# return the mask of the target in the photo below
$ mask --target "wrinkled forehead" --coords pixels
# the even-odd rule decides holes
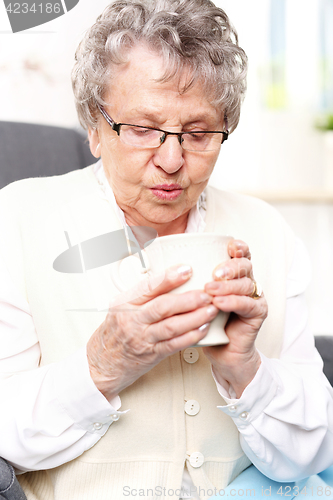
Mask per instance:
[[[178,58],[174,58],[158,50],[154,47],[150,47],[145,43],[137,43],[136,45],[123,49],[122,58],[122,62],[116,64],[109,62],[109,70],[110,78],[108,84],[105,88],[103,97],[111,97],[116,88],[119,90],[119,82],[130,81],[133,89],[139,86],[145,86],[150,87],[155,84],[162,89],[164,86],[171,87],[180,95],[185,94],[194,87],[200,90],[200,94],[213,105],[215,105],[216,99],[216,87],[213,82],[208,81],[204,70],[197,67],[192,67],[191,61],[185,61]]]

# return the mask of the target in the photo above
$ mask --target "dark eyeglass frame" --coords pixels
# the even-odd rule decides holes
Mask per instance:
[[[131,126],[138,128],[154,130],[161,132],[164,134],[160,139],[160,146],[164,143],[168,135],[172,135],[177,136],[180,144],[181,146],[183,142],[182,136],[185,134],[191,134],[190,131],[186,132],[171,132],[167,131],[157,128],[146,126],[142,126],[133,124],[123,123],[116,123],[105,110],[103,106],[102,106],[97,103],[97,106],[100,112],[106,121],[117,134],[120,137],[120,130],[122,125]],[[224,131],[197,131],[191,132],[194,134],[205,134],[222,133],[222,139],[221,144],[228,139],[229,130]],[[227,125],[227,118],[225,118],[226,127]],[[206,152],[204,150],[197,152]]]

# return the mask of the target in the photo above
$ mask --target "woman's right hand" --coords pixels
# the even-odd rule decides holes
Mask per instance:
[[[187,266],[176,266],[168,269],[164,279],[157,287],[138,298],[120,306],[110,307],[105,320],[88,341],[87,354],[91,376],[96,386],[109,401],[141,376],[150,370],[162,360],[170,355],[195,344],[205,336],[209,327],[208,323],[217,315],[218,309],[211,304],[212,297],[203,291],[196,290],[178,294],[167,293],[183,284],[191,277],[191,268]]]

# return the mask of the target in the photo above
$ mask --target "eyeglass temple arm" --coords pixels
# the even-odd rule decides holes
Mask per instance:
[[[119,136],[120,127],[121,125],[114,122],[114,120],[109,116],[101,105],[97,103],[99,110],[107,122],[112,128],[112,129],[116,131]]]
[[[224,117],[225,129],[226,130],[222,132],[223,136],[222,143],[228,139],[229,132],[228,127],[228,119],[226,115]]]

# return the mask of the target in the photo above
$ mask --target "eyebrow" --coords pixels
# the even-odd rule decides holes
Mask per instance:
[[[140,115],[140,117],[147,118],[156,123],[161,123],[161,121],[156,119],[159,115],[163,114],[162,113],[162,108],[153,110],[147,110],[146,108],[142,108],[138,107],[140,108],[135,108],[130,111],[134,114]],[[209,113],[201,113],[201,114],[189,116],[186,124],[189,124],[197,122],[204,122],[206,123],[210,121],[214,121],[215,117]]]

